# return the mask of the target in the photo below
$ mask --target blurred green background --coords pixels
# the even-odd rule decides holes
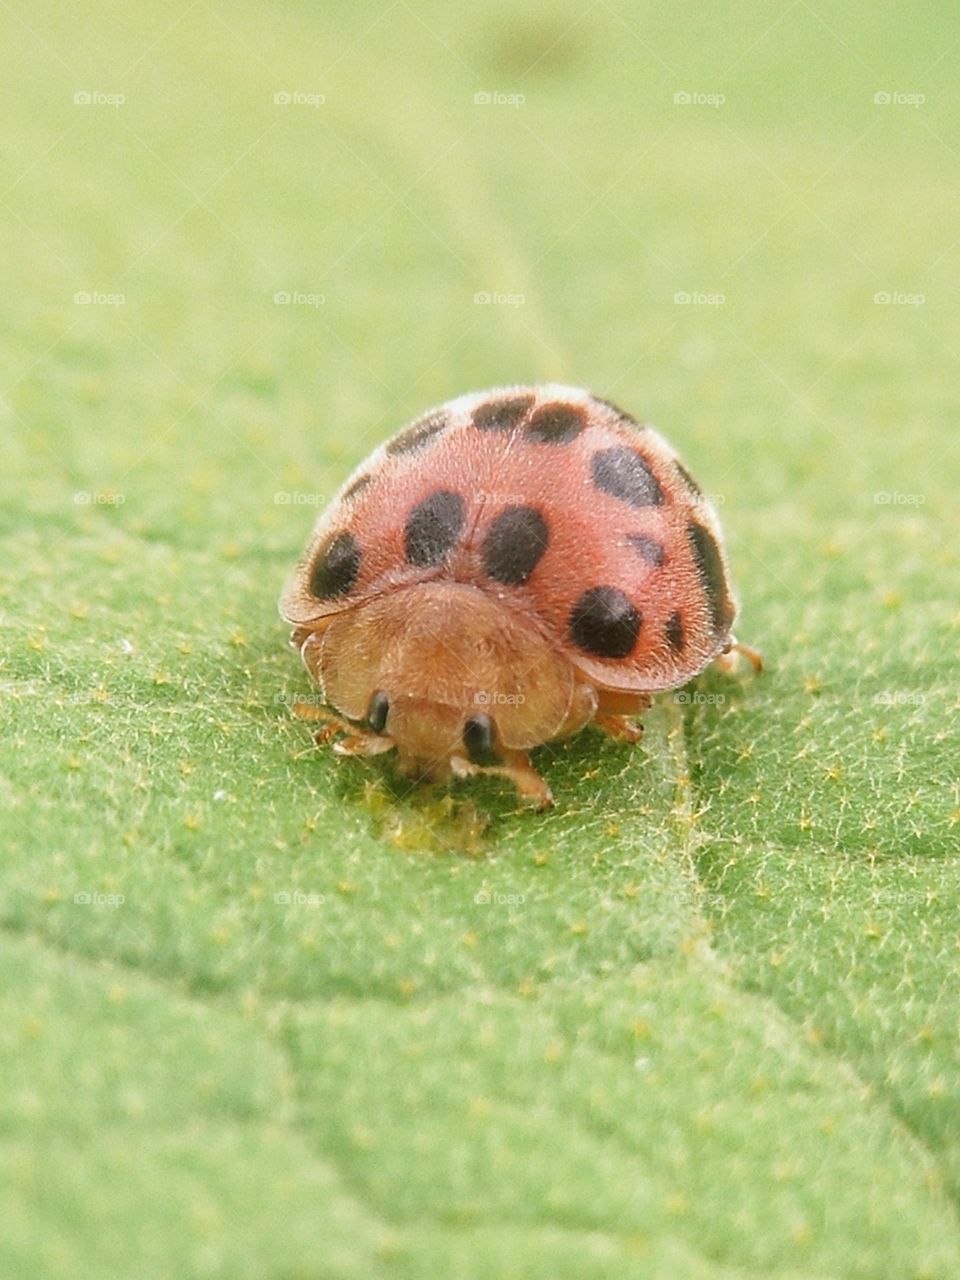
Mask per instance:
[[[0,1275],[23,1278],[577,1277],[947,1280],[960,1274],[958,554],[960,28],[951,5],[779,4],[480,3],[91,5],[3,4],[0,392],[0,946]],[[317,511],[357,461],[410,416],[470,388],[547,379],[583,384],[660,426],[719,506],[743,603],[740,636],[764,649],[770,668],[759,681],[706,680],[712,700],[661,698],[635,751],[587,734],[537,754],[559,804],[533,816],[493,781],[411,793],[384,768],[318,754],[287,706],[309,684],[286,647],[274,602]]]

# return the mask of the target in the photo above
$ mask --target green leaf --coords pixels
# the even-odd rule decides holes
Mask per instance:
[[[99,10],[39,3],[0,15],[9,48],[3,129],[0,577],[0,1274],[32,1279],[570,1277],[684,1280],[950,1280],[960,1273],[958,542],[955,65],[940,8],[924,5],[907,27],[863,2],[835,12],[730,4],[682,14],[646,6],[417,5]],[[275,600],[319,509],[364,454],[412,416],[465,390],[550,379],[586,385],[662,429],[720,510],[743,607],[738,633],[768,658],[761,678],[706,675],[682,696],[660,695],[635,749],[587,733],[536,753],[558,806],[534,815],[493,779],[413,790],[382,761],[339,761],[289,714],[310,683],[287,647]]]

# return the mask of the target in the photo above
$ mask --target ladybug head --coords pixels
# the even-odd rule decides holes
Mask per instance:
[[[464,710],[459,706],[408,696],[400,698],[389,704],[385,724],[385,734],[396,747],[398,768],[406,776],[419,781],[441,780],[449,776],[457,760],[479,765],[495,764],[497,759],[496,727],[492,719],[484,714],[464,719]],[[373,696],[378,709],[386,701],[386,694]]]
[[[419,583],[373,598],[340,614],[302,648],[303,658],[325,691],[326,700],[343,715],[364,725],[372,740],[365,749],[370,752],[395,747],[399,769],[409,777],[440,780],[469,766],[488,767],[511,751],[526,749],[554,737],[569,715],[575,684],[573,669],[533,624],[503,602],[466,583],[443,581]]]

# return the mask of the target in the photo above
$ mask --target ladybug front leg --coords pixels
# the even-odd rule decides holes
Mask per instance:
[[[334,744],[334,752],[340,755],[355,755],[370,756],[384,753],[392,749],[394,744],[390,737],[358,730],[357,726],[349,722],[327,707],[311,703],[295,701],[292,710],[301,719],[322,724],[314,733],[314,741],[318,746],[327,743],[340,732],[347,736]]]
[[[509,779],[515,786],[521,798],[533,801],[537,809],[545,809],[553,805],[553,797],[547,782],[533,767],[526,753],[518,750],[503,750],[505,763],[501,765],[477,765],[463,757],[455,756],[450,761],[451,770],[458,777],[480,775],[499,776]]]
[[[315,635],[319,640],[324,632],[333,620],[333,615],[316,621],[309,625],[302,625],[297,627],[290,633],[289,640],[290,646],[297,651],[302,653],[304,646]]]
[[[592,722],[595,726],[608,736],[616,740],[634,744],[638,743],[642,739],[644,731],[642,724],[637,723],[627,716],[611,715],[597,715]]]
[[[635,722],[632,717],[648,709],[651,704],[650,694],[615,691],[599,691],[597,710],[592,722],[597,728],[614,739],[634,744],[640,741],[643,735],[643,726]]]

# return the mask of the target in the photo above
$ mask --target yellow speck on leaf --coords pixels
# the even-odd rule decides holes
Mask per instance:
[[[544,1061],[548,1063],[555,1063],[563,1059],[566,1053],[566,1044],[561,1040],[557,1039],[548,1043],[543,1054]]]
[[[792,1227],[790,1232],[791,1238],[796,1245],[806,1245],[810,1243],[812,1239],[812,1232],[808,1223],[802,1221],[797,1223]]]

